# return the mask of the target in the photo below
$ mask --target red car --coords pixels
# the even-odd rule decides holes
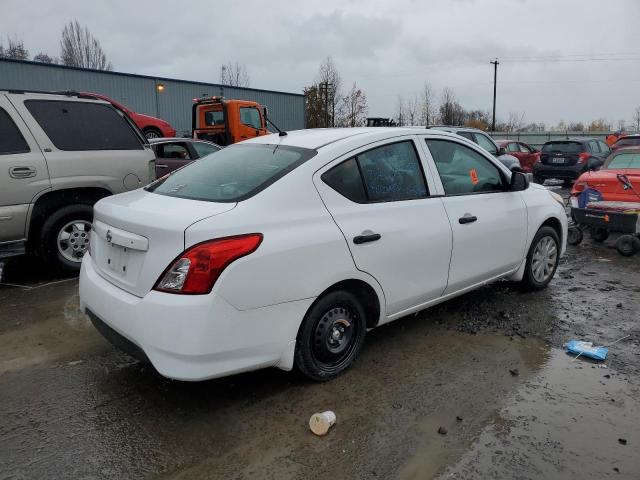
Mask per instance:
[[[504,140],[495,140],[499,147],[504,148],[507,154],[515,156],[519,161],[524,172],[531,173],[533,168],[533,164],[540,160],[540,152],[528,144],[514,140],[502,139]]]
[[[571,191],[571,205],[577,205],[577,197],[587,188],[594,189],[601,193],[603,201],[640,202],[640,147],[618,149],[608,157],[600,170],[584,172],[576,181]],[[624,184],[628,181],[628,185]]]
[[[147,139],[166,137],[176,137],[176,130],[166,121],[152,116],[136,113],[118,102],[101,94],[83,92],[82,95],[89,95],[105,101],[110,102],[113,106],[127,114],[143,133]]]

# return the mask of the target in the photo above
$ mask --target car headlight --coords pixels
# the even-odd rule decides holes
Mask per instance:
[[[554,200],[564,207],[566,205],[562,196],[556,193],[549,190],[547,190],[548,192]]]

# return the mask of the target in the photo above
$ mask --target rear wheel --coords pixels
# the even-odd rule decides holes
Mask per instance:
[[[537,232],[531,244],[527,257],[524,275],[522,282],[523,287],[527,290],[539,290],[545,288],[554,276],[559,261],[560,253],[560,242],[557,232],[551,227],[547,226],[543,226]]]
[[[162,133],[159,130],[155,128],[149,127],[150,128],[146,128],[142,131],[147,139],[160,138],[162,137]]]
[[[77,273],[80,269],[82,259],[89,248],[89,239],[93,214],[92,206],[84,204],[77,204],[64,207],[51,214],[42,227],[38,252],[45,263],[53,269],[61,273]]]
[[[571,245],[577,245],[581,243],[583,239],[583,232],[579,227],[575,226],[571,226],[568,230],[568,235],[567,242]]]
[[[609,232],[606,228],[596,227],[591,229],[590,234],[591,238],[595,241],[600,242],[604,242],[609,236]]]
[[[295,356],[295,364],[298,370],[307,377],[316,381],[325,381],[335,377],[348,368],[355,360],[363,344],[366,331],[366,319],[365,312],[361,304],[355,296],[347,291],[334,291],[325,295],[314,304],[305,317],[298,335]]]
[[[616,242],[615,246],[619,253],[624,256],[630,256],[634,255],[638,251],[640,251],[640,241],[638,238],[631,235],[621,235]]]

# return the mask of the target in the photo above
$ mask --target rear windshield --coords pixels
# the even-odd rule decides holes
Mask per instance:
[[[542,148],[542,152],[547,153],[555,152],[560,153],[566,153],[570,154],[583,152],[584,148],[582,144],[578,142],[568,142],[549,142],[545,144]]]
[[[181,198],[218,202],[234,202],[247,199],[269,186],[318,153],[314,150],[296,147],[264,144],[238,144],[223,149],[213,154],[196,161],[149,186],[147,190],[159,194]]]
[[[635,146],[636,146],[640,145],[640,137],[634,137],[632,138],[623,138],[617,141],[615,144],[616,147]]]
[[[640,153],[626,152],[611,156],[608,160],[604,168],[607,169],[640,169]]]

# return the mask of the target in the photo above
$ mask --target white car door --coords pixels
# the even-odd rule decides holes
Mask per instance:
[[[385,297],[387,317],[441,296],[446,287],[452,244],[451,227],[440,198],[428,195],[433,187],[433,181],[429,175],[426,182],[420,157],[412,136],[373,144],[338,159],[314,174],[314,182],[324,202],[344,236],[358,269],[370,274],[381,284]]]
[[[453,139],[441,139],[427,138],[426,143],[442,185],[442,200],[451,224],[453,235],[453,247],[448,285],[444,294],[449,294],[510,272],[517,268],[524,259],[528,227],[526,206],[520,192],[509,191],[507,174],[501,170],[487,154],[483,154],[478,148]]]

